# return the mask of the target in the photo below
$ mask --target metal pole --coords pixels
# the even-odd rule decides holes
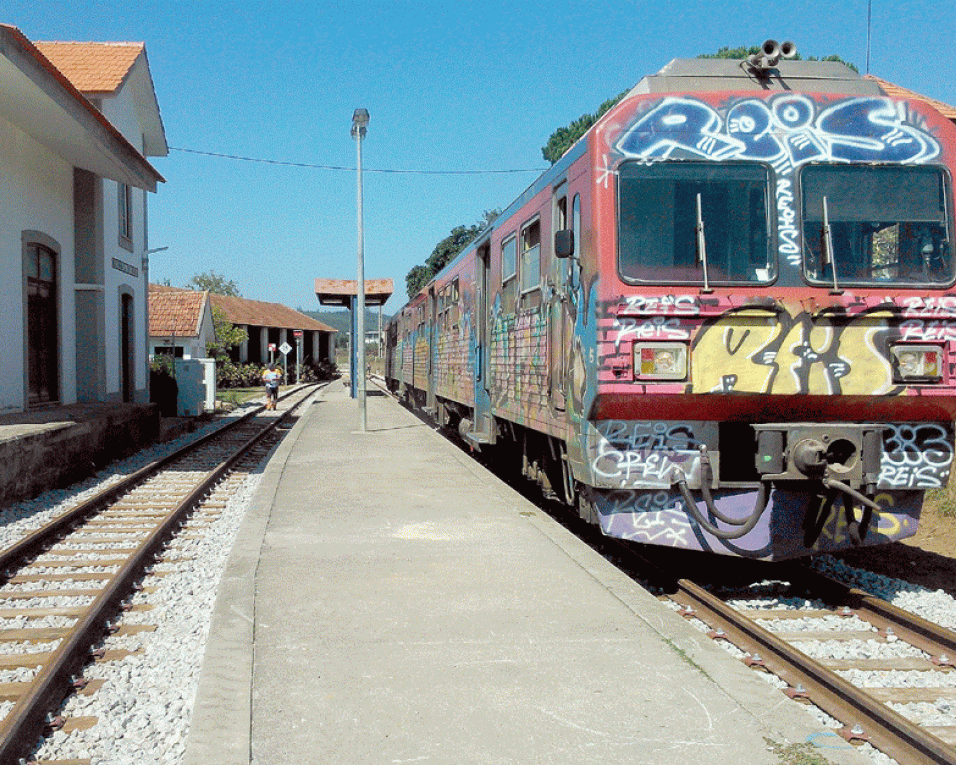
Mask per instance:
[[[357,109],[353,119],[353,134],[356,138],[357,152],[357,211],[358,227],[357,260],[356,342],[357,374],[356,378],[359,416],[358,421],[358,431],[362,433],[367,432],[366,389],[365,337],[365,289],[364,266],[364,236],[363,213],[362,140],[365,134],[368,117],[367,111]]]

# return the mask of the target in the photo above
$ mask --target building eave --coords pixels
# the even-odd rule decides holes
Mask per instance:
[[[147,160],[39,50],[18,28],[0,23],[0,79],[6,86],[0,92],[0,115],[53,152],[75,166],[112,180],[154,192],[158,184],[165,180]]]

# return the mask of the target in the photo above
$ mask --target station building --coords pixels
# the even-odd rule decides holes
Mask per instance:
[[[14,26],[0,26],[0,256],[0,415],[85,402],[148,402],[147,325],[148,254],[147,198],[164,179],[146,158],[167,155],[168,148],[143,43],[32,42]]]
[[[149,284],[149,357],[163,354],[182,359],[198,359],[208,357],[207,346],[217,339],[209,292],[175,288],[162,285]]]
[[[239,363],[265,364],[272,360],[281,362],[282,356],[270,347],[279,348],[286,342],[292,349],[288,355],[288,361],[291,366],[296,363],[300,338],[302,351],[302,364],[314,364],[332,360],[334,356],[334,336],[337,330],[300,312],[279,304],[211,293],[210,298],[213,306],[222,312],[226,319],[246,331],[247,340],[229,352],[233,361]]]

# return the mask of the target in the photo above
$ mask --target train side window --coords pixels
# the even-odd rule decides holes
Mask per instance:
[[[516,274],[516,237],[512,235],[511,237],[503,242],[501,246],[501,255],[502,285]]]
[[[515,290],[517,267],[517,236],[513,234],[501,244],[501,262],[502,276],[501,299],[501,311],[505,314],[514,313],[516,300]]]
[[[449,312],[452,328],[457,328],[459,324],[461,312],[460,297],[460,283],[457,277],[449,287]]]
[[[583,253],[583,247],[581,217],[581,201],[580,194],[576,194],[573,199],[572,204],[571,225],[574,237],[574,244],[575,250],[574,257],[567,259],[569,272],[569,285],[573,291],[578,286],[580,279],[581,258]]]
[[[521,243],[521,259],[520,272],[522,293],[540,288],[541,275],[540,266],[540,220],[535,220],[522,228]]]
[[[568,229],[568,201],[566,193],[566,183],[562,185],[555,193],[559,196],[555,196],[552,232]],[[552,250],[550,264],[552,275],[552,281],[556,290],[562,291],[566,288],[570,266],[570,258],[561,259],[554,257]],[[551,238],[553,243],[553,235]]]

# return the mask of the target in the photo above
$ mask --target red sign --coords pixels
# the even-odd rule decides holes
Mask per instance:
[[[268,350],[273,352],[277,350],[277,345],[274,343],[269,343],[268,346]]]
[[[293,333],[295,337],[302,337],[303,335],[303,331],[301,330],[295,330]]]

